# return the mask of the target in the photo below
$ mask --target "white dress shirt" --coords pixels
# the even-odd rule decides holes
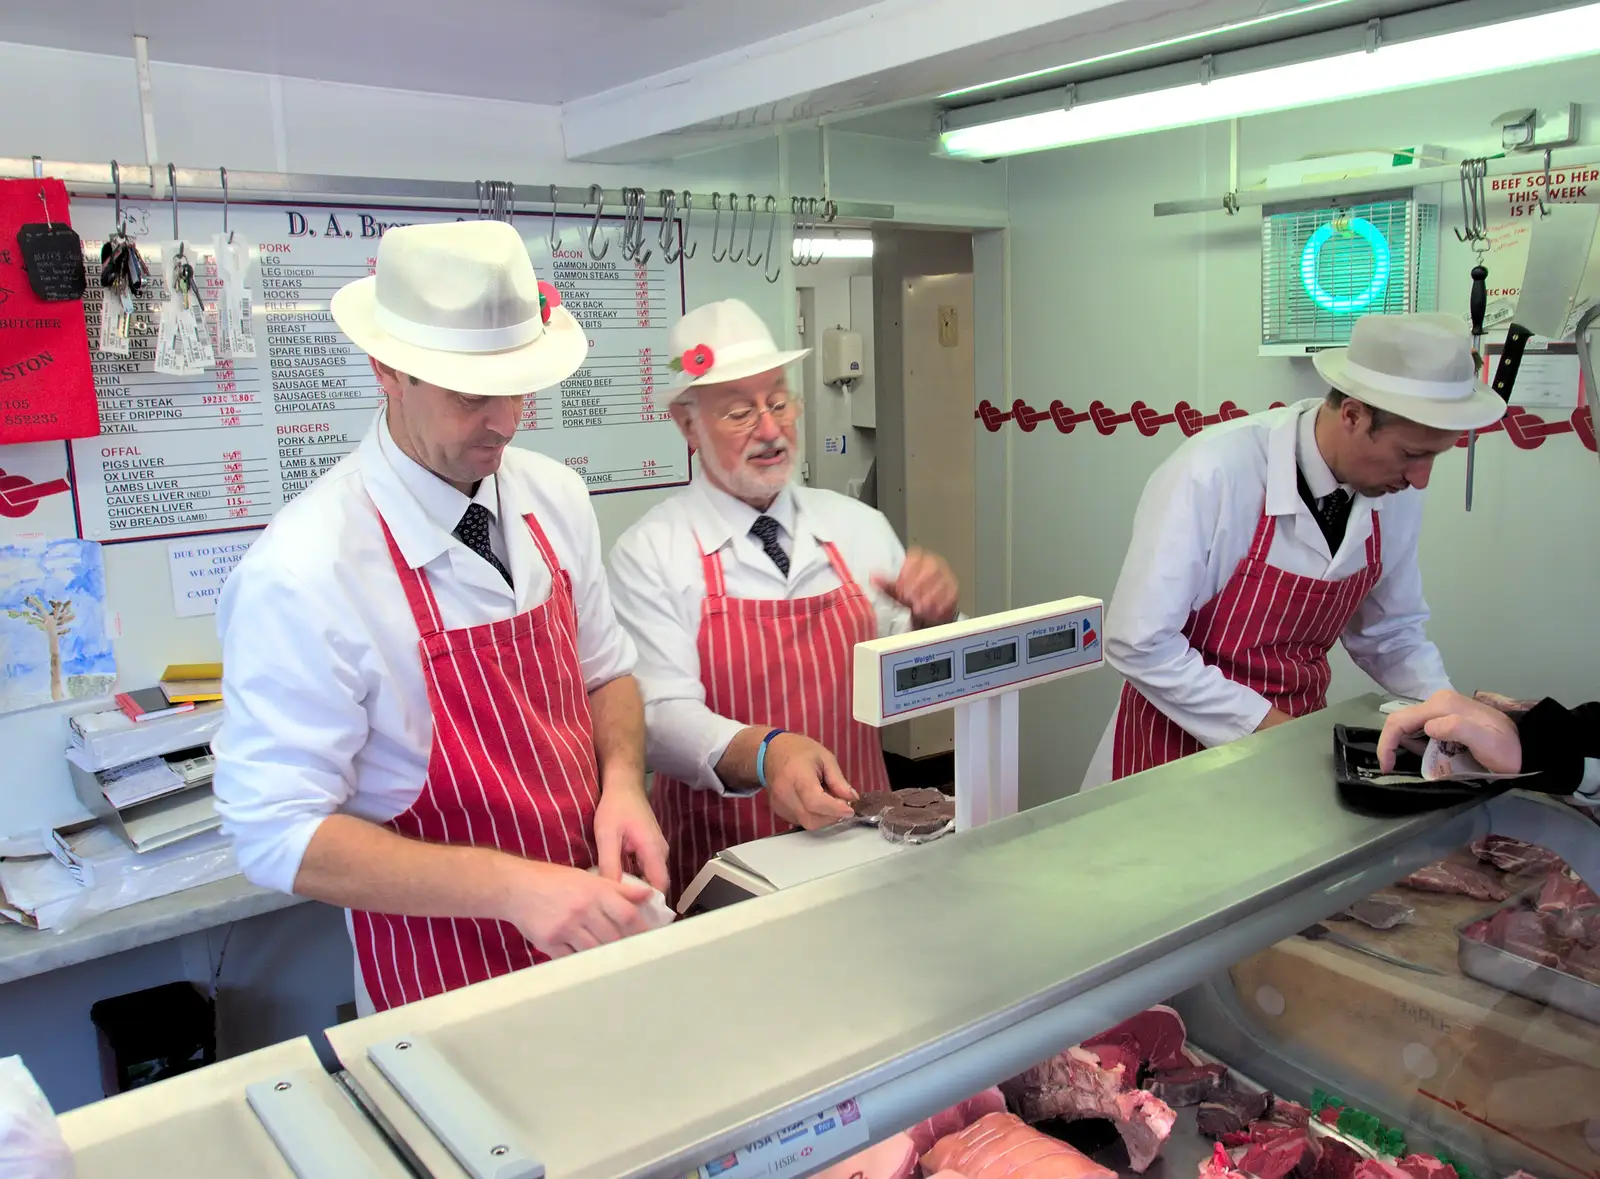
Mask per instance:
[[[848,496],[820,489],[787,486],[766,513],[780,524],[779,544],[791,558],[786,578],[748,529],[762,514],[699,477],[688,487],[649,512],[619,539],[610,557],[611,583],[617,614],[638,645],[637,675],[646,706],[648,767],[697,788],[724,791],[715,769],[731,740],[746,725],[714,713],[707,707],[697,644],[706,585],[700,552],[720,552],[727,596],[735,598],[796,600],[825,594],[840,586],[821,543],[831,540],[857,584],[874,604],[880,637],[911,629],[909,612],[872,587],[873,575],[897,576],[906,552],[884,515]],[[848,694],[851,685],[843,683],[836,690]]]
[[[433,723],[418,647],[419,633],[384,539],[376,504],[408,565],[423,568],[448,630],[486,624],[525,612],[549,598],[552,577],[522,516],[535,514],[574,587],[582,675],[590,691],[632,670],[636,651],[613,613],[604,574],[598,525],[580,476],[525,448],[507,448],[498,474],[482,480],[472,501],[399,451],[381,414],[359,448],[281,511],[228,579],[218,607],[225,673],[225,719],[215,743],[217,805],[245,875],[259,885],[290,892],[307,846],[322,820],[337,811],[381,823],[409,810],[421,793],[431,751]],[[495,516],[490,545],[511,572],[515,589],[484,559],[451,535],[470,502],[481,503]]]
[[[1106,660],[1165,714],[1208,748],[1251,734],[1273,707],[1265,697],[1206,664],[1182,632],[1191,614],[1220,593],[1250,549],[1263,509],[1277,520],[1268,564],[1291,573],[1331,581],[1346,579],[1364,568],[1375,513],[1381,513],[1382,575],[1344,630],[1342,642],[1355,663],[1390,693],[1420,699],[1450,686],[1440,654],[1424,632],[1428,614],[1417,557],[1423,510],[1422,492],[1414,489],[1377,498],[1354,493],[1345,535],[1337,553],[1331,553],[1319,525],[1298,492],[1297,469],[1318,500],[1339,486],[1315,442],[1315,421],[1320,397],[1215,426],[1183,444],[1149,479],[1137,510],[1129,548],[1105,621]],[[1110,780],[1114,714],[1084,780],[1085,788]]]

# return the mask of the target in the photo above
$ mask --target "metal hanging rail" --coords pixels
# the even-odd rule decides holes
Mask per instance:
[[[1410,169],[1391,169],[1368,175],[1302,185],[1229,192],[1217,197],[1156,203],[1153,210],[1156,217],[1216,212],[1234,213],[1245,207],[1313,200],[1339,198],[1402,187],[1411,188],[1435,184],[1456,184],[1461,176],[1459,163]],[[1487,176],[1492,177],[1540,171],[1544,160],[1531,154],[1526,157],[1503,157],[1489,161]],[[1558,161],[1551,166],[1571,172],[1573,168],[1600,167],[1591,148],[1587,158]],[[1580,203],[1600,202],[1600,184],[1592,184]]]
[[[421,205],[475,206],[481,202],[483,181],[445,181],[226,170],[228,195],[248,194],[279,200],[347,198],[383,199]],[[28,178],[46,176],[62,180],[73,193],[103,195],[113,192],[112,164],[45,160],[39,157],[0,157],[0,178]],[[560,185],[514,182],[518,208],[548,207],[553,202],[577,215],[587,201],[592,204],[597,190],[589,185]],[[620,211],[630,199],[639,202],[639,208],[667,210],[669,193],[682,213],[682,189],[628,188],[601,189],[604,202]],[[165,168],[117,164],[124,195],[141,190],[154,200],[167,198]],[[176,168],[177,186],[188,198],[219,199],[223,196],[221,168]],[[893,220],[895,209],[890,203],[835,202],[835,218],[874,221]],[[791,200],[815,202],[815,198],[773,195],[779,208],[790,208]],[[710,210],[711,190],[703,189],[695,205]]]

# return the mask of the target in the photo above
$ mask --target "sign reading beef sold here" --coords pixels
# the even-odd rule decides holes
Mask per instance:
[[[61,440],[96,435],[100,426],[88,350],[83,302],[73,299],[48,302],[35,296],[16,238],[23,225],[43,223],[47,209],[57,225],[67,220],[67,196],[60,180],[0,180],[0,445]]]
[[[91,357],[102,436],[72,443],[74,483],[82,537],[108,543],[259,528],[360,445],[383,401],[369,360],[335,325],[328,305],[338,289],[373,272],[382,235],[407,223],[460,219],[457,212],[305,205],[292,207],[232,203],[229,229],[250,245],[249,288],[256,355],[227,359],[199,373],[176,376],[153,370],[161,306],[166,299],[165,258],[143,241],[150,276],[135,303],[129,355]],[[585,367],[555,388],[527,392],[514,444],[543,453],[575,471],[593,492],[672,485],[688,479],[688,451],[668,413],[667,327],[682,312],[682,270],[653,258],[647,266],[623,261],[614,245],[607,260],[594,262],[583,246],[591,221],[557,219],[561,245],[550,258],[548,215],[518,219],[540,277],[553,280],[590,341]],[[220,209],[184,207],[181,225],[213,332],[217,285],[212,238],[221,228]],[[97,259],[102,236],[111,230],[112,202],[88,198],[73,202],[88,258]],[[100,290],[94,264],[87,303],[89,337],[98,340]],[[160,210],[125,200],[136,235]]]

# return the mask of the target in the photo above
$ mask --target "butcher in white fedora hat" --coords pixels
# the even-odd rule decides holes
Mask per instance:
[[[856,642],[952,619],[958,614],[959,586],[948,564],[934,553],[904,548],[883,514],[851,497],[794,483],[802,400],[787,371],[807,350],[780,349],[762,319],[745,303],[728,299],[691,310],[671,329],[669,350],[678,378],[671,413],[700,461],[691,485],[647,514],[619,540],[610,559],[618,614],[639,648],[638,674],[646,701],[648,762],[655,774],[651,798],[668,841],[673,889],[681,891],[716,853],[729,846],[801,826],[811,829],[849,815],[857,793],[887,789],[888,780],[878,731],[853,720],[850,675]]]
[[[498,220],[395,227],[382,237],[374,275],[345,287],[332,298],[332,318],[368,359],[384,407],[360,445],[280,512],[228,580],[218,613],[224,652],[224,722],[215,746],[217,803],[245,874],[256,883],[348,908],[357,966],[357,1008],[386,1009],[629,935],[667,920],[665,844],[644,792],[642,701],[632,673],[636,649],[616,619],[604,576],[598,529],[583,480],[557,462],[510,443],[519,428],[525,395],[569,377],[587,358],[587,338],[550,285],[539,282],[519,233]]]
[[[1504,414],[1504,403],[1477,378],[1465,324],[1447,315],[1369,315],[1354,322],[1349,346],[1317,353],[1314,368],[1330,388],[1326,396],[1215,425],[1181,445],[1149,480],[1136,513],[1132,540],[1106,618],[1106,658],[1125,678],[1120,701],[1082,785],[1087,789],[1324,708],[1331,674],[1327,652],[1341,640],[1356,664],[1390,693],[1422,700],[1450,686],[1440,654],[1424,631],[1428,615],[1417,554],[1426,488],[1436,459],[1453,448],[1464,432],[1489,426]]]

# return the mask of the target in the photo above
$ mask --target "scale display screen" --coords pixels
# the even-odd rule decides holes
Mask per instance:
[[[964,671],[967,676],[979,675],[1015,664],[1017,657],[1017,644],[1015,641],[966,652],[964,656]]]
[[[897,693],[905,693],[953,679],[953,663],[950,657],[901,667],[895,671],[896,687]]]
[[[1075,650],[1077,646],[1077,628],[1070,626],[1062,630],[1047,634],[1030,637],[1028,641],[1028,659],[1033,660],[1061,653]]]

